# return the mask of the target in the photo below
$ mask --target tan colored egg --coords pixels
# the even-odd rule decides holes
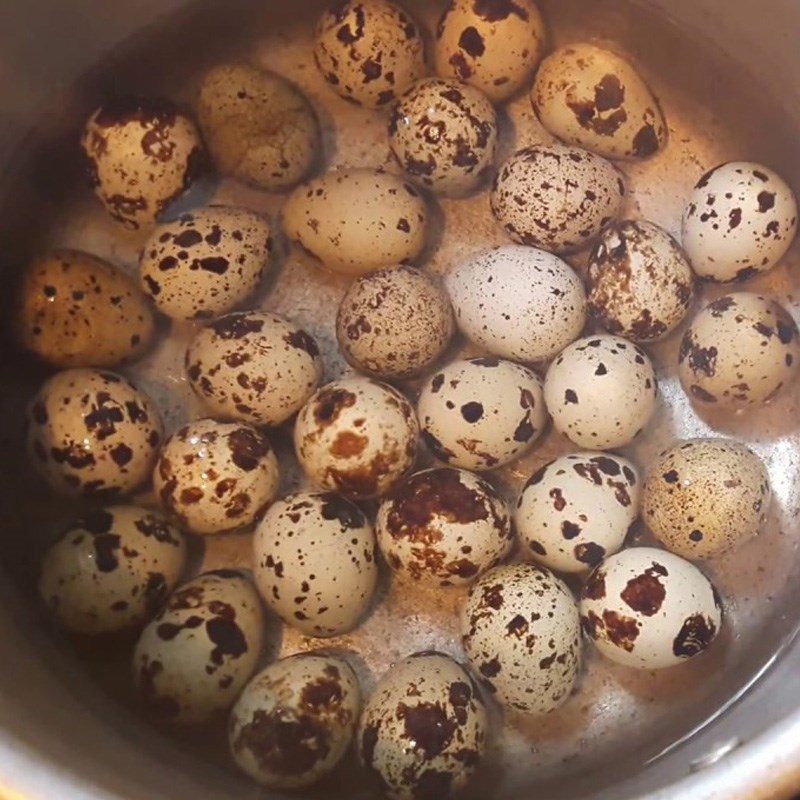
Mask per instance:
[[[228,175],[268,191],[279,191],[295,185],[307,176],[317,159],[321,147],[319,124],[312,106],[299,89],[282,76],[243,64],[216,66],[204,76],[199,96],[198,117],[209,151],[221,174]]]
[[[153,223],[162,212],[189,187],[202,170],[204,157],[200,135],[192,121],[181,113],[169,102],[125,99],[104,104],[92,115],[84,130],[81,143],[87,158],[95,192],[113,218],[133,230]]]
[[[153,314],[145,298],[131,278],[102,259],[79,251],[57,250],[35,261],[25,274],[21,290],[18,328],[23,344],[40,358],[58,367],[111,367],[135,359],[150,345],[154,331]]]
[[[181,428],[166,441],[161,451],[153,475],[154,488],[164,509],[178,517],[190,532],[206,535],[228,532],[251,525],[276,498],[279,481],[278,463],[267,437],[257,429],[240,423],[224,423],[204,418]]]
[[[163,430],[158,410],[149,398],[130,381],[115,373],[86,369],[74,369],[58,373],[44,383],[27,409],[27,445],[33,464],[53,489],[64,494],[108,497],[129,493],[139,488],[148,480],[162,440]]]
[[[333,271],[357,275],[412,261],[418,257],[427,241],[428,208],[419,191],[410,184],[395,175],[368,169],[354,169],[331,172],[298,188],[290,195],[283,208],[283,223],[286,234]]]
[[[144,248],[140,263],[140,283],[162,313],[176,320],[209,319],[231,311],[255,291],[268,265],[273,246],[271,227],[267,219],[246,209],[221,206],[211,206],[178,216],[177,220],[157,226]]]
[[[420,373],[440,357],[451,340],[454,331],[453,314],[447,294],[428,274],[412,268],[400,266],[364,276],[355,281],[342,299],[337,316],[337,336],[340,349],[349,363],[360,372],[388,379],[405,379]]]
[[[533,107],[544,127],[551,133],[566,143],[579,146],[610,159],[640,159],[650,157],[666,145],[667,127],[657,99],[630,63],[609,50],[583,43],[564,46],[546,58],[538,70],[532,93]]]

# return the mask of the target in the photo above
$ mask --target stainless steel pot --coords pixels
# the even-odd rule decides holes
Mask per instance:
[[[17,476],[16,423],[24,388],[36,376],[5,349],[0,352],[0,399],[3,520],[0,633],[0,796],[30,800],[117,800],[256,797],[260,792],[147,726],[101,691],[41,625],[30,591],[31,559],[25,531],[38,500]],[[219,50],[253,26],[267,28],[274,19],[303,15],[303,3],[291,8],[249,0],[130,0],[123,4],[86,0],[0,0],[0,251],[5,286],[12,271],[22,262],[76,175],[62,153],[60,136],[98,91],[112,88],[117,80],[158,86],[159,67],[169,57],[177,71],[195,50]],[[540,787],[540,797],[676,798],[742,800],[790,797],[800,790],[800,647],[794,639],[800,584],[790,579],[770,607],[765,598],[756,630],[750,630],[746,644],[726,644],[732,654],[704,688],[676,685],[676,692],[691,691],[696,704],[664,734],[667,740],[683,739],[656,758],[635,740],[585,771],[565,763],[562,775]],[[800,187],[800,157],[795,146],[800,124],[800,65],[796,45],[800,8],[794,0],[653,0],[632,5],[614,1],[542,0],[543,9],[569,32],[584,28],[622,42],[637,54],[649,73],[708,104],[720,121],[736,119],[744,155],[771,161]],[[780,462],[787,471],[797,467],[791,456]],[[793,487],[797,476],[787,473],[786,479]],[[796,499],[796,486],[786,496]]]

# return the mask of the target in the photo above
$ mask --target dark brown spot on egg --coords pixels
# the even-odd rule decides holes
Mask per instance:
[[[261,432],[251,428],[242,427],[235,430],[228,435],[227,439],[233,463],[244,471],[249,472],[257,468],[261,462],[271,451],[271,446],[267,437]]]
[[[714,639],[716,632],[716,627],[713,621],[700,613],[687,618],[673,643],[673,655],[684,658],[691,658],[706,649]]]
[[[659,579],[660,571],[652,567],[645,570],[645,572],[629,580],[621,595],[621,599],[631,608],[635,611],[649,617],[655,615],[660,609],[666,596],[666,589]]]

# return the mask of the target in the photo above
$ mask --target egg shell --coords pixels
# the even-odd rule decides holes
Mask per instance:
[[[490,100],[497,103],[507,100],[528,82],[544,53],[546,34],[544,22],[534,2],[530,0],[496,3],[475,2],[471,0],[450,0],[438,24],[434,54],[437,73],[442,77],[459,79],[483,91]]]
[[[459,586],[471,583],[476,577],[502,562],[514,546],[507,505],[492,486],[469,472],[447,468],[434,468],[415,474],[396,487],[380,506],[376,522],[378,544],[390,568],[399,575],[434,586]]]
[[[54,617],[62,627],[80,634],[95,635],[109,633],[144,624],[159,607],[181,578],[186,562],[186,544],[182,534],[162,517],[144,508],[128,505],[94,509],[70,525],[55,543],[50,546],[43,557],[38,587],[40,595]]]
[[[765,465],[749,448],[738,442],[720,439],[696,439],[679,443],[662,453],[650,469],[643,490],[643,519],[666,549],[688,559],[712,558],[734,548],[757,535],[766,521],[771,497],[769,478]]]
[[[719,298],[711,303],[694,318],[682,341],[679,356],[678,374],[685,392],[699,405],[718,407],[742,407],[769,401],[796,378],[800,362],[800,334],[792,317],[782,306],[768,298],[751,293],[739,292]]]
[[[333,271],[356,275],[412,261],[418,257],[426,243],[428,219],[428,210],[425,200],[414,186],[395,175],[369,169],[355,169],[331,172],[295,189],[283,207],[283,224],[286,234]]]
[[[562,141],[585,148],[607,158],[616,159],[642,159],[652,156],[665,146],[667,141],[667,126],[657,100],[650,89],[630,63],[611,51],[589,44],[572,44],[555,51],[543,61],[537,73],[531,96],[534,110],[545,128]]]
[[[276,789],[296,789],[310,786],[333,769],[346,753],[353,737],[361,705],[361,693],[354,671],[343,659],[323,654],[305,653],[285,658],[269,666],[252,679],[233,708],[229,722],[229,741],[232,754],[239,767],[250,777],[262,785]]]
[[[343,98],[371,108],[383,107],[397,99],[410,85],[425,73],[424,45],[420,29],[411,17],[400,7],[384,0],[351,0],[335,4],[321,15],[317,26],[314,55],[318,67],[328,84]]]
[[[136,644],[133,660],[133,676],[143,709],[157,720],[179,725],[196,724],[210,719],[231,706],[257,668],[263,645],[264,614],[255,587],[239,572],[225,569],[205,573],[178,588],[169,598],[159,614],[147,625]]]
[[[774,267],[785,255],[795,238],[797,230],[797,201],[791,187],[774,171],[760,164],[749,162],[731,162],[716,167],[702,177],[691,194],[683,215],[682,242],[694,270],[700,277],[719,282],[745,280]]]
[[[544,398],[556,429],[580,447],[591,450],[601,450],[622,447],[637,437],[648,424],[655,410],[658,393],[657,382],[652,362],[640,347],[622,338],[609,335],[596,335],[578,340],[563,351],[548,369],[544,386]]]
[[[338,310],[336,326],[339,347],[346,359],[355,369],[376,377],[403,379],[419,374],[439,358],[447,347],[454,333],[453,314],[449,299],[438,283],[425,273],[409,267],[400,266],[361,277],[353,283],[343,298]]]
[[[590,257],[588,271],[588,312],[609,332],[642,343],[657,341],[666,337],[684,320],[689,311],[694,294],[692,269],[677,242],[665,231],[652,223],[643,221],[625,221],[611,224],[605,231]]]
[[[375,554],[376,542],[372,526],[358,507],[336,493],[300,492],[278,501],[269,509],[258,526],[254,540],[255,581],[265,602],[285,623],[309,636],[320,637],[337,636],[351,631],[363,617],[373,597],[378,575]]]
[[[525,362],[540,361],[554,357],[581,334],[585,321],[586,297],[582,282],[570,266],[554,255],[531,247],[509,245],[481,253],[455,267],[446,277],[446,285],[455,309],[457,325],[463,334],[471,341],[495,355]]]
[[[131,492],[141,487],[149,478],[163,435],[162,423],[157,409],[150,399],[131,382],[116,373],[90,369],[73,369],[57,373],[44,383],[27,408],[26,417],[28,451],[35,468],[53,489],[61,494],[112,497]]]
[[[592,244],[608,224],[620,216],[624,205],[626,188],[624,176],[613,164],[588,151],[556,144],[552,145],[535,145],[518,151],[502,165],[495,179],[491,197],[491,207],[495,217],[514,241],[559,254],[571,253]]]
[[[277,426],[293,416],[314,392],[322,379],[323,365],[318,344],[308,333],[283,317],[267,312],[248,311],[229,314],[214,321],[195,335],[186,352],[185,362],[187,375],[192,388],[211,414],[220,419],[239,420],[260,425]]]
[[[160,311],[175,320],[210,319],[232,310],[256,290],[268,265],[273,246],[270,224],[264,217],[245,209],[221,206],[210,206],[180,216],[174,221],[157,226],[144,248],[140,263],[140,279],[143,290],[151,297]]]
[[[624,550],[608,558],[589,577],[583,590],[580,609],[582,627],[602,655],[624,666],[650,670],[673,666],[691,658],[708,648],[720,629],[722,614],[719,598],[712,584],[695,566],[674,554],[655,548],[636,547]]]
[[[154,331],[153,313],[144,296],[130,277],[104,260],[83,252],[67,250],[57,250],[33,262],[23,277],[17,322],[19,337],[26,348],[45,361],[60,368],[77,367],[111,367],[136,359],[151,343]]]
[[[363,499],[381,497],[406,474],[415,461],[420,428],[413,408],[404,396],[390,386],[357,375],[329,383],[316,393],[298,415],[294,432],[295,451],[302,467],[309,479],[322,488],[341,492],[352,498]]]
[[[461,613],[461,628],[463,644],[473,672],[501,705],[525,714],[546,714],[561,706],[569,697],[577,681],[581,665],[580,625],[577,605],[566,584],[546,569],[531,564],[515,564],[496,568],[487,573],[472,586]]]
[[[636,467],[627,459],[611,454],[588,452],[565,455],[552,461],[535,472],[527,482],[518,500],[515,516],[517,535],[526,556],[557,572],[576,573],[594,567],[606,557],[622,548],[629,529],[639,515],[641,483]]]
[[[428,380],[422,389],[418,404],[418,414],[422,428],[423,439],[434,456],[450,466],[477,471],[490,470],[512,462],[530,450],[541,435],[547,423],[547,412],[543,398],[541,382],[537,375],[523,366],[491,357],[453,362]]]
[[[203,170],[205,157],[199,132],[192,121],[165,100],[119,99],[105,104],[95,111],[85,126],[81,141],[95,193],[113,218],[132,230],[151,224],[171,203],[186,191]]]
[[[365,705],[358,727],[358,752],[362,763],[377,779],[385,795],[393,800],[446,800],[468,785],[484,756],[488,731],[488,721],[485,707],[471,678],[461,666],[447,655],[431,652],[413,655],[393,667],[382,679]]]
[[[198,103],[198,119],[210,153],[220,173],[231,176],[266,191],[280,191],[293,186],[305,178],[314,166],[321,148],[319,122],[310,103],[297,87],[280,75],[243,64],[231,64],[216,66],[203,77]]]

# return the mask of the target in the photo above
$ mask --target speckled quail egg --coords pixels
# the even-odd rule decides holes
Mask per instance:
[[[150,345],[154,331],[153,314],[140,290],[130,277],[100,258],[79,251],[57,250],[35,261],[24,275],[20,295],[20,309],[17,322],[21,341],[27,348],[45,361],[58,367],[110,367],[136,358]]]
[[[345,755],[353,738],[361,706],[361,693],[356,675],[346,661],[334,656],[313,652],[290,656],[271,665],[254,677],[245,689],[232,710],[228,727],[231,752],[238,766],[258,783],[274,789],[296,789],[310,786],[334,768]]]
[[[272,313],[251,311],[233,313],[220,318],[198,331],[188,347],[185,358],[186,371],[193,390],[212,414],[219,418],[241,420],[255,424],[277,426],[295,414],[315,391],[322,377],[323,366],[318,345],[310,335],[290,321]]]
[[[800,335],[793,319],[783,307],[768,298],[750,293],[740,292],[722,297],[712,302],[696,316],[681,343],[678,372],[683,389],[697,403],[714,406],[744,406],[768,401],[796,377],[800,363]]]
[[[96,496],[114,496],[137,490],[149,478],[163,435],[162,423],[157,409],[150,399],[131,382],[115,373],[86,369],[73,369],[58,373],[44,383],[27,408],[27,444],[34,465],[53,489],[66,494]]]
[[[257,592],[250,582],[238,571],[222,569],[203,574],[178,588],[168,599],[164,607],[142,633],[136,645],[133,660],[134,681],[145,710],[159,720],[182,725],[203,722],[232,705],[256,669],[263,646],[264,614]]]
[[[684,320],[690,308],[693,296],[693,272],[676,241],[665,231],[652,223],[643,221],[626,221],[608,226],[590,257],[588,273],[588,311],[606,330],[637,342],[653,342],[666,337]]]
[[[204,157],[200,135],[192,121],[181,113],[169,102],[127,98],[106,103],[95,112],[86,124],[81,143],[86,156],[95,192],[113,218],[133,230],[153,223],[162,212],[189,187],[202,170]]]
[[[756,536],[766,521],[771,495],[768,473],[762,461],[742,443],[721,439],[696,439],[679,443],[663,453],[651,467],[643,489],[643,518],[660,542],[672,552],[689,559],[714,557]]]
[[[730,162],[713,169],[701,178],[691,195],[683,216],[682,243],[694,270],[700,277],[720,282],[744,280],[773,267],[783,258],[794,240],[797,230],[797,201],[791,187],[776,173],[763,165],[747,162]]]
[[[429,78],[420,81],[405,93],[394,109],[389,128],[392,151],[407,175],[417,183],[438,193],[449,196],[462,196],[476,189],[491,171],[497,150],[498,128],[496,113],[490,101],[477,88],[452,80]]]
[[[220,206],[212,206],[180,215],[177,220],[157,226],[144,248],[140,263],[140,278],[142,287],[163,314],[176,320],[207,319],[230,311],[249,296],[257,287],[268,265],[273,244],[269,222],[264,217],[245,209]]]
[[[328,84],[343,98],[370,107],[383,107],[397,99],[411,84],[425,73],[424,45],[420,30],[414,21],[402,8],[385,0],[348,0],[335,4],[321,16],[317,27],[314,54],[317,65]]]
[[[540,65],[532,92],[532,101],[535,112],[546,129],[561,140],[587,149],[611,159],[638,159],[650,157],[666,145],[667,127],[656,97],[630,63],[611,51],[589,44],[572,44],[558,50],[546,58]]]
[[[480,89],[494,102],[505,101],[525,85],[539,63],[544,51],[546,34],[543,20],[533,0],[514,0],[510,2],[485,2],[470,0],[450,0],[439,22],[436,34],[435,57],[436,71],[441,77],[456,78]]]
[[[613,164],[594,154],[577,148],[555,145],[536,145],[520,150],[504,163],[496,176],[491,196],[491,207],[496,218],[514,241],[560,254],[573,252],[591,244],[609,223],[618,218],[623,208],[626,192],[624,176]]]
[[[404,476],[414,463],[418,444],[419,428],[414,409],[405,397],[390,386],[363,377],[349,377],[330,383],[318,391],[300,412],[294,429],[294,439],[296,454],[307,476],[320,487],[341,492],[353,498],[373,498],[383,495]]]
[[[144,623],[161,605],[180,579],[186,563],[186,545],[183,536],[161,516],[141,507],[131,506],[114,506],[93,510],[72,524],[46,552],[43,558],[39,581],[40,595],[57,621],[66,629],[81,634],[95,635],[113,632]]]
[[[490,470],[508,464],[529,451],[542,433],[547,422],[547,412],[543,398],[541,381],[535,373],[520,365],[490,357],[451,363],[427,381],[422,390],[418,404],[418,414],[422,428],[422,437],[434,456],[448,465],[476,471]]]
[[[490,570],[473,585],[461,613],[461,629],[464,648],[474,673],[503,706],[527,714],[544,714],[558,708],[568,699],[577,680],[581,663],[581,643],[578,607],[568,588],[560,579],[544,568],[528,564],[515,564]]]
[[[209,419],[201,419],[182,427],[164,443],[153,474],[154,488],[164,509],[175,515],[189,531],[199,534],[215,534],[235,530],[251,524],[270,505],[277,495],[279,481],[278,462],[267,437],[257,429],[240,423],[224,423]]]
[[[488,731],[487,711],[472,679],[460,665],[448,656],[433,652],[415,654],[394,666],[381,680],[365,706],[358,727],[358,752],[361,761],[370,773],[376,777],[386,795],[393,800],[445,800],[467,786],[484,756]]]
[[[625,666],[651,670],[673,666],[699,654],[709,646],[719,631],[722,619],[720,602],[714,587],[698,568],[676,555],[660,549],[635,547],[620,552],[608,558],[591,574],[583,590],[580,609],[582,626],[603,656]]]
[[[582,282],[570,266],[554,255],[531,247],[510,245],[481,253],[456,267],[447,275],[446,284],[455,310],[457,325],[467,338],[495,355],[525,362],[541,361],[553,357],[580,335],[585,323],[586,296]]]
[[[255,581],[266,603],[285,623],[310,636],[327,637],[343,634],[355,628],[369,606],[377,582],[377,568],[375,556],[375,537],[372,526],[357,506],[336,493],[300,492],[278,501],[269,509],[258,527],[254,541]]]
[[[198,104],[198,118],[206,143],[219,171],[265,190],[276,191],[288,188],[303,180],[314,165],[321,147],[319,123],[311,105],[299,89],[282,76],[243,64],[216,66],[203,77]]]
[[[355,281],[344,296],[339,307],[336,326],[340,350],[351,365],[358,370],[374,376],[390,379],[405,379],[420,373],[437,360],[447,347],[454,333],[453,313],[448,296],[431,277],[417,269],[401,266],[364,276]]]
[[[332,172],[299,187],[290,195],[283,208],[283,225],[287,234],[331,270],[347,274],[361,274],[412,261],[418,257],[426,243],[429,208],[417,188],[395,175],[370,169],[354,169]]]
[[[509,513],[504,501],[489,484],[469,472],[448,468],[436,468],[417,473],[393,489],[380,506],[376,522],[378,544],[388,564],[396,573],[433,586],[456,586],[468,584],[481,574],[496,566],[509,554],[513,544]]]
[[[555,571],[569,573],[581,572],[600,563],[606,556],[615,553],[622,547],[629,529],[639,514],[641,483],[636,467],[627,459],[615,455],[591,453],[566,454],[537,470],[527,482],[519,498],[515,515],[517,534],[526,555]]]
[[[591,450],[611,449],[629,444],[647,425],[655,410],[658,392],[656,376],[650,358],[636,345],[617,336],[598,335],[580,339],[563,351],[548,369],[544,386],[544,398],[557,430],[579,446]]]

